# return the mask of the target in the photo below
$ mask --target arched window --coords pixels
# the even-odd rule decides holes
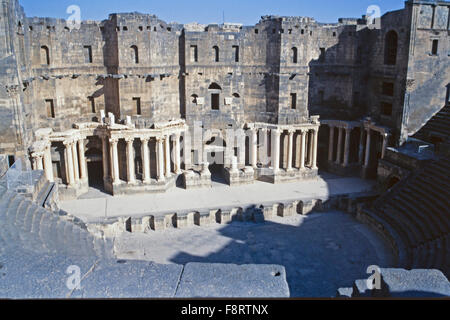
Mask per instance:
[[[213,48],[214,60],[215,62],[219,62],[220,60],[220,52],[218,46],[214,46]]]
[[[47,46],[41,46],[40,54],[41,60],[41,64],[44,65],[50,65],[50,61],[49,50]]]
[[[398,48],[398,36],[396,32],[392,30],[386,34],[385,43],[385,56],[384,61],[385,65],[396,65],[397,56]]]
[[[298,49],[295,47],[294,47],[290,50],[292,50],[292,61],[293,63],[297,63],[298,61]]]
[[[193,104],[197,104],[198,95],[194,94],[192,95],[191,96],[191,101]]]
[[[216,83],[212,83],[209,87],[208,89],[211,90],[222,90],[222,88]]]
[[[131,50],[132,58],[137,65],[139,62],[139,56],[138,47],[134,45],[132,47],[131,45]]]
[[[237,93],[233,93],[233,97],[236,98],[240,98],[240,95]]]

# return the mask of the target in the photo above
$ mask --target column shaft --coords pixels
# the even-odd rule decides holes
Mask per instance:
[[[72,144],[70,143],[66,144],[65,145],[65,154],[66,168],[68,183],[71,187],[73,185],[75,181],[74,174],[73,157],[72,152]]]
[[[180,140],[180,134],[175,134],[174,137],[175,141],[174,139],[175,165],[175,172],[177,175],[182,173],[181,166],[181,159]]]
[[[102,152],[103,170],[103,179],[106,180],[109,178],[109,170],[108,151],[107,139],[106,137],[102,137]]]
[[[306,149],[306,139],[307,131],[302,130],[301,133],[301,139],[300,158],[300,169],[304,169],[305,167]]]
[[[79,167],[79,163],[77,147],[77,141],[76,141],[71,145],[72,147],[73,164],[74,170],[74,175],[76,183],[80,178]]]
[[[341,164],[342,160],[342,156],[343,140],[343,128],[339,128],[339,133],[337,149],[337,153],[336,164]]]
[[[165,139],[165,151],[164,155],[165,167],[165,173],[166,177],[169,177],[171,173],[171,165],[170,146],[170,137],[168,134]]]
[[[287,170],[292,170],[293,156],[293,139],[295,131],[289,131],[288,151],[288,153],[287,158],[288,156],[287,163]]]
[[[118,157],[118,141],[116,140],[110,140],[111,150],[111,154],[112,160],[111,158],[112,167],[113,183],[116,184],[120,184],[119,162]]]
[[[349,164],[350,150],[350,148],[351,129],[346,127],[345,131],[346,131],[345,138],[344,157],[344,165],[346,168]]]
[[[128,139],[126,140],[127,144],[126,152],[127,154],[127,163],[128,179],[128,183],[131,184],[135,184],[136,182],[135,169],[135,160],[133,142],[134,144],[134,139]]]
[[[158,138],[157,141],[157,147],[156,145],[157,151],[157,159],[158,157],[157,166],[158,172],[157,177],[159,181],[163,181],[165,180],[164,173],[164,151],[162,138]]]
[[[366,168],[369,167],[370,161],[370,157],[371,149],[370,151],[371,145],[371,133],[370,129],[367,129],[367,133],[366,148],[365,163],[364,165]]]
[[[313,142],[312,157],[312,161],[311,168],[313,169],[317,169],[317,162],[318,144],[318,136],[319,134],[318,129],[316,129],[312,131],[313,133]]]
[[[251,157],[251,166],[255,169],[257,168],[258,156],[258,131],[257,129],[253,129],[251,132],[251,141],[250,145],[251,151],[250,149]]]
[[[148,144],[150,139],[146,138],[141,138],[141,144],[142,148],[141,152],[142,154],[143,168],[143,182],[146,184],[150,183],[151,179],[150,172],[150,163],[149,148]]]
[[[335,127],[333,126],[328,127],[330,128],[329,146],[329,148],[328,161],[331,162],[333,161],[334,151],[334,143]]]
[[[80,176],[82,180],[84,180],[88,178],[86,163],[85,152],[85,139],[84,141],[83,139],[78,141],[78,151],[80,162]]]
[[[280,167],[280,131],[276,130],[272,130],[272,163],[273,169],[275,173],[279,171]]]
[[[53,168],[51,152],[51,144],[50,144],[46,147],[44,155],[44,164],[46,176],[47,180],[52,183],[54,182]]]

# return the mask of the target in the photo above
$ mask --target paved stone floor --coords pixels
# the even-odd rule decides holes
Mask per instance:
[[[276,217],[261,224],[235,222],[229,225],[214,225],[206,227],[195,227],[187,229],[175,229],[145,234],[125,234],[115,240],[115,250],[118,258],[146,260],[164,264],[185,264],[190,262],[248,264],[276,264],[285,266],[291,297],[334,297],[338,288],[352,285],[355,279],[364,279],[368,277],[366,271],[368,266],[392,267],[392,257],[387,245],[366,226],[359,223],[350,215],[339,211],[333,211],[324,213],[316,213],[305,217],[299,216],[284,218]]]
[[[167,193],[157,194],[145,194],[113,197],[91,188],[89,192],[76,200],[63,202],[60,208],[87,222],[93,222],[106,217],[110,218],[121,216],[143,216],[147,214],[155,215],[168,213],[196,211],[234,206],[238,207],[256,204],[270,203],[280,201],[291,201],[306,199],[327,199],[330,195],[335,195],[370,191],[375,182],[354,178],[344,178],[328,174],[322,174],[318,179],[306,181],[275,185],[258,181],[250,185],[231,187],[218,182],[214,183],[212,188],[207,189],[187,190],[176,188]]]

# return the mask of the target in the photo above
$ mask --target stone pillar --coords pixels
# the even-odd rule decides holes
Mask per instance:
[[[164,171],[164,153],[163,142],[161,137],[157,137],[156,139],[157,143],[157,147],[156,145],[157,151],[157,160],[158,158],[157,165],[157,177],[158,181],[163,181],[165,180]]]
[[[342,153],[343,135],[343,129],[341,126],[339,129],[339,133],[337,149],[337,153],[336,164],[341,164],[342,158]]]
[[[103,169],[103,174],[104,180],[107,180],[109,177],[109,173],[108,148],[107,142],[108,142],[106,137],[102,137],[102,151]]]
[[[44,158],[44,164],[46,176],[47,180],[51,183],[55,182],[54,181],[53,168],[51,152],[51,144],[49,143],[45,149]]]
[[[166,177],[170,177],[171,171],[171,164],[170,145],[170,135],[167,135],[165,139],[165,150],[164,154],[165,168],[165,173]]]
[[[80,165],[80,177],[82,180],[86,180],[88,177],[86,164],[85,151],[85,141],[86,140],[82,139],[78,141],[78,150]]]
[[[71,146],[72,148],[73,163],[74,171],[75,182],[78,182],[80,178],[79,171],[79,162],[77,148],[77,141],[74,141]]]
[[[236,135],[236,139],[238,151],[238,167],[241,168],[245,167],[246,161],[246,145],[245,140],[246,142],[246,136],[243,130],[240,130],[238,134]]]
[[[359,158],[359,162],[362,166],[364,159],[364,134],[365,130],[361,129],[360,139],[359,152],[358,156]]]
[[[120,184],[119,164],[118,153],[118,139],[110,139],[110,146],[111,150],[110,155],[111,153],[111,162],[112,172],[113,184]]]
[[[134,143],[134,138],[127,138],[126,141],[127,145],[126,149],[127,157],[127,169],[128,183],[131,184],[135,184],[136,182],[135,169],[135,159],[133,143]]]
[[[259,154],[259,161],[262,163],[263,167],[267,167],[269,164],[270,160],[268,156],[268,129],[264,128],[260,130],[260,135]]]
[[[388,139],[389,135],[387,134],[383,134],[383,141],[382,152],[381,159],[384,159],[387,147]]]
[[[306,149],[306,140],[307,130],[301,130],[301,139],[300,158],[300,168],[302,171],[305,167]]]
[[[287,169],[288,171],[292,170],[293,156],[293,139],[295,131],[296,130],[289,130],[289,134],[288,149]]]
[[[344,167],[346,167],[349,165],[350,147],[351,129],[352,128],[345,128],[346,134],[345,133],[345,138],[344,157]]]
[[[38,155],[36,156],[37,170],[43,171],[44,170],[43,165],[43,159],[42,155]]]
[[[328,161],[331,162],[333,161],[334,149],[334,143],[335,127],[333,126],[329,126],[330,130],[329,144],[329,148]]]
[[[280,167],[280,138],[281,132],[277,129],[273,129],[272,132],[272,166],[275,174],[279,171]]]
[[[145,137],[144,138],[140,138],[141,142],[141,151],[143,170],[143,183],[148,185],[151,181],[150,168],[150,161],[149,148],[148,144],[149,142],[149,138]]]
[[[191,169],[192,163],[192,157],[191,136],[188,130],[184,132],[183,145],[184,145],[183,149],[184,159],[184,166],[185,170],[187,170]]]
[[[258,131],[256,128],[251,130],[250,148],[251,148],[250,152],[251,156],[251,166],[255,169],[257,168],[258,156]]]
[[[312,160],[311,167],[313,170],[318,169],[317,164],[318,143],[318,136],[319,134],[318,129],[315,129],[311,132],[313,132],[313,139],[312,143],[313,147],[312,152]]]
[[[72,150],[72,143],[68,142],[64,142],[65,148],[65,157],[67,177],[69,186],[73,186],[74,182],[75,182],[74,173],[73,159]]]
[[[367,128],[367,132],[366,149],[365,162],[364,167],[368,168],[370,163],[370,158],[371,136],[371,132],[370,127],[368,130]]]
[[[309,131],[309,144],[308,161],[308,166],[311,168],[313,168],[313,162],[314,144],[314,132],[311,128]]]
[[[181,138],[179,133],[176,133],[174,136],[174,150],[175,156],[174,154],[175,160],[175,173],[178,175],[182,173],[181,166],[181,157],[180,142],[180,138]]]

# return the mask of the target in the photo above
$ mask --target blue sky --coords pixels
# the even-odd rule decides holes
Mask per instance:
[[[337,22],[338,17],[359,17],[365,13],[370,5],[379,5],[382,14],[388,11],[404,8],[404,0],[220,0],[103,0],[18,0],[24,8],[27,16],[69,18],[66,9],[71,5],[78,5],[81,9],[82,20],[102,20],[107,18],[109,13],[124,12],[138,12],[155,14],[163,20],[169,22],[189,23],[194,21],[205,24],[210,23],[221,23],[225,13],[225,22],[231,22],[242,23],[246,25],[252,25],[258,22],[261,16],[271,14],[275,15],[304,16],[314,17],[318,22]]]

